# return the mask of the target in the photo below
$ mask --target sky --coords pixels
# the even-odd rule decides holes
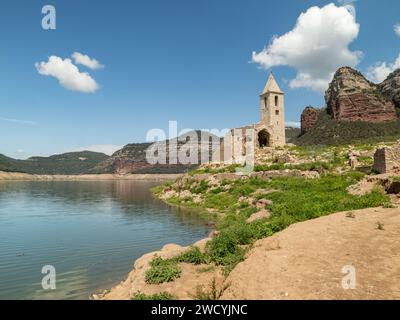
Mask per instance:
[[[0,153],[22,159],[35,155],[48,155],[70,151],[89,150],[111,153],[126,144],[145,141],[147,132],[156,127],[167,131],[169,121],[177,121],[179,129],[226,129],[257,122],[259,118],[259,96],[271,70],[285,93],[286,121],[288,125],[298,125],[302,110],[309,105],[324,107],[324,92],[336,69],[344,65],[355,67],[373,81],[380,82],[392,71],[400,66],[400,2],[393,0],[323,1],[279,0],[177,0],[51,1],[3,0],[0,5],[0,34],[2,41],[0,48]],[[48,18],[48,10],[42,15],[42,8],[50,3],[56,10],[55,29],[42,29],[42,18]]]

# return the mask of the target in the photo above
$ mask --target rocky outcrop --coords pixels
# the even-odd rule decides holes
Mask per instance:
[[[333,80],[330,84],[325,96],[328,114],[334,119],[340,121],[357,121],[374,122],[395,121],[397,117],[394,103],[385,96],[380,90],[380,86],[374,84],[368,81],[360,72],[348,67],[343,67],[338,70],[335,75]],[[386,87],[387,95],[394,90],[389,90],[389,83]]]
[[[378,86],[383,95],[388,99],[394,102],[396,108],[400,108],[400,69],[397,69],[397,70],[390,74],[387,79],[380,84]]]
[[[310,106],[305,108],[301,115],[301,135],[302,135],[308,132],[315,125],[318,120],[318,110],[315,108]]]

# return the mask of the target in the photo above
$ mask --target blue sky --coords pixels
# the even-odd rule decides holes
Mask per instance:
[[[400,37],[394,32],[394,26],[400,22],[400,2],[385,0],[332,1],[268,0],[206,0],[78,1],[74,0],[45,2],[37,1],[7,0],[0,3],[1,67],[0,86],[0,153],[19,158],[35,155],[45,155],[88,148],[102,150],[134,142],[144,141],[148,130],[155,128],[168,129],[168,120],[178,120],[178,128],[213,129],[230,128],[259,121],[259,95],[271,69],[286,94],[286,122],[298,122],[301,112],[306,105],[322,106],[324,102],[322,89],[331,73],[325,65],[339,65],[343,62],[348,62],[377,81],[400,64]],[[69,67],[78,69],[79,74],[86,72],[96,85],[85,91],[60,83],[54,76],[46,75],[49,69],[35,67],[35,63],[48,63],[50,56],[71,60]],[[42,30],[42,6],[52,4],[56,8],[57,30]],[[98,61],[105,67],[94,70],[70,58],[75,51]],[[325,15],[332,19],[332,25],[343,24],[343,28],[333,35],[329,25],[317,26],[308,23],[317,15],[327,22]],[[347,4],[346,12],[354,14],[349,4],[355,9],[355,19],[335,9]],[[302,28],[294,29],[301,12],[306,13]],[[322,47],[315,49],[315,36],[322,42]],[[293,42],[297,34],[301,39],[301,44]],[[333,2],[334,8],[321,9]],[[317,10],[307,11],[317,5]]]

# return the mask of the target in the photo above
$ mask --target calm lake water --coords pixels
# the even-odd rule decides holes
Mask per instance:
[[[160,249],[165,243],[176,243],[182,245],[188,245],[206,236],[211,229],[194,214],[173,209],[152,197],[149,189],[158,183],[132,181],[78,182],[0,182],[0,299],[88,299],[90,293],[100,289],[107,289],[124,279],[132,268],[134,260],[146,253]],[[41,284],[43,276],[41,268],[46,265],[55,266],[57,277],[56,290],[43,290]]]

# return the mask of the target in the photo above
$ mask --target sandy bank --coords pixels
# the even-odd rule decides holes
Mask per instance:
[[[258,241],[250,252],[246,260],[239,264],[231,273],[226,281],[231,283],[230,287],[223,293],[222,299],[400,299],[400,209],[371,208],[353,212],[352,218],[345,213],[339,213],[296,224],[273,236]],[[355,267],[356,282],[355,289],[342,289],[342,280],[345,275],[342,271],[343,266],[351,266]],[[381,222],[385,230],[379,230],[376,222]]]
[[[135,261],[133,270],[131,271],[126,280],[113,288],[105,296],[93,295],[93,299],[114,300],[129,300],[138,291],[149,295],[163,292],[167,292],[173,294],[178,299],[186,300],[194,298],[197,289],[202,286],[209,287],[214,277],[220,286],[225,281],[220,268],[214,268],[207,270],[205,265],[196,265],[184,263],[179,264],[182,270],[181,277],[172,282],[159,284],[147,284],[145,281],[145,274],[149,267],[150,262],[157,256],[166,259],[172,258],[180,254],[189,249],[189,247],[184,247],[173,244],[169,244],[164,246],[161,250],[149,253],[144,255]],[[204,251],[205,243],[211,239],[207,238],[197,242],[193,245]]]
[[[43,181],[94,181],[121,180],[132,180],[155,181],[160,181],[175,180],[183,174],[127,174],[123,175],[113,174],[95,174],[73,175],[35,175],[23,173],[7,172],[0,171],[0,181]]]
[[[274,236],[257,241],[245,260],[236,266],[227,278],[222,277],[219,269],[201,273],[198,266],[186,264],[182,266],[182,277],[172,282],[159,285],[150,285],[145,283],[144,276],[155,253],[164,258],[170,258],[184,251],[186,248],[170,244],[157,252],[147,254],[135,262],[134,269],[125,281],[111,290],[103,299],[129,299],[135,292],[140,291],[150,294],[166,291],[181,299],[192,299],[197,286],[209,287],[211,278],[216,277],[219,287],[227,287],[221,299],[396,299],[400,299],[400,209],[371,208],[355,211],[350,215],[346,212],[338,213],[293,225]],[[343,266],[354,266],[356,273],[356,288],[347,290],[342,288],[342,280],[345,275],[342,271]],[[377,221],[383,224],[383,230],[377,229]],[[203,247],[207,239],[196,245]]]

